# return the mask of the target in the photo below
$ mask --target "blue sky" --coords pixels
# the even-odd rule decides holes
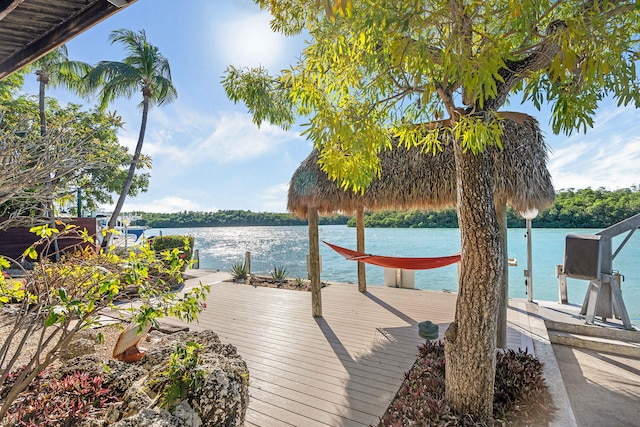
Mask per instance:
[[[166,0],[140,0],[70,41],[67,45],[71,59],[94,63],[103,60],[120,60],[126,55],[118,45],[110,45],[108,35],[115,29],[145,30],[149,42],[157,46],[170,62],[173,81],[179,94],[176,102],[150,110],[143,152],[153,158],[149,191],[126,201],[123,211],[172,212],[188,210],[211,211],[222,209],[241,209],[259,212],[285,212],[288,184],[292,174],[311,149],[311,144],[299,135],[299,130],[286,131],[267,124],[257,129],[243,104],[234,105],[224,94],[220,82],[226,66],[263,66],[275,73],[295,62],[304,45],[304,40],[288,38],[270,31],[268,13],[262,12],[251,0],[191,0],[179,2]],[[640,183],[640,109],[615,107],[611,102],[601,106],[595,119],[595,126],[585,134],[553,135],[550,129],[548,111],[539,112],[513,98],[506,110],[527,112],[538,118],[551,149],[549,166],[556,189],[589,187],[614,189]],[[121,143],[134,150],[140,123],[139,99],[119,99],[109,107],[123,117],[126,125],[119,135]],[[93,103],[76,99],[63,90],[53,89],[47,93],[65,102],[74,101],[89,107]],[[37,95],[36,76],[27,76],[25,92]]]

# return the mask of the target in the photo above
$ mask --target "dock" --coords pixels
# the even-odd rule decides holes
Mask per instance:
[[[456,293],[401,289],[369,285],[367,294],[358,292],[357,285],[333,283],[322,289],[323,318],[311,317],[311,297],[309,292],[256,287],[226,281],[229,273],[200,271],[188,283],[196,284],[201,281],[212,285],[206,308],[200,315],[197,323],[189,325],[192,330],[210,329],[217,333],[223,342],[234,345],[247,364],[250,372],[250,401],[245,425],[258,427],[275,426],[363,426],[376,425],[395,395],[404,377],[416,359],[419,345],[425,342],[417,333],[417,324],[427,319],[439,325],[440,339],[454,317]],[[544,322],[539,313],[530,313],[525,300],[513,299],[509,303],[507,343],[509,348],[529,350],[544,362],[546,379],[558,410],[554,424],[560,426],[577,425]]]

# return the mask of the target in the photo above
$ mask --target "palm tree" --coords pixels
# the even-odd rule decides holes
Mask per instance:
[[[68,51],[65,45],[61,46],[51,51],[30,65],[29,70],[34,70],[39,84],[39,106],[40,134],[44,144],[45,137],[47,132],[47,125],[45,107],[45,93],[47,85],[54,87],[64,87],[81,95],[86,95],[86,89],[83,78],[91,69],[90,65],[79,61],[70,61],[68,55]],[[55,226],[53,199],[51,199],[42,207],[43,215],[50,218],[51,225]],[[54,239],[55,255],[56,260],[59,260],[58,242]]]
[[[78,61],[70,61],[68,57],[68,51],[65,45],[61,46],[45,55],[30,65],[30,69],[35,71],[39,85],[39,101],[40,131],[42,138],[46,133],[45,96],[45,92],[47,85],[54,87],[64,87],[81,95],[86,95],[87,92],[83,78],[91,69],[91,65]]]
[[[130,30],[120,29],[112,32],[110,36],[111,43],[122,43],[127,51],[128,55],[122,62],[112,61],[103,61],[97,64],[87,76],[87,82],[90,88],[99,89],[100,105],[101,109],[107,108],[108,103],[121,96],[131,98],[139,89],[142,93],[142,118],[138,140],[128,173],[128,175],[108,224],[109,229],[115,227],[117,219],[133,181],[135,170],[140,160],[146,127],[148,111],[151,105],[161,105],[173,101],[177,95],[176,90],[172,83],[169,62],[159,51],[158,48],[148,43],[144,31],[134,32]],[[106,235],[102,246],[107,247],[110,235]]]

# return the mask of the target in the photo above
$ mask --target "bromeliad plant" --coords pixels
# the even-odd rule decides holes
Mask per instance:
[[[97,313],[104,308],[115,308],[114,301],[122,295],[123,288],[136,289],[136,295],[142,302],[139,308],[131,309],[133,319],[138,325],[157,324],[157,319],[166,316],[172,316],[185,321],[196,320],[210,287],[201,284],[182,294],[168,292],[167,277],[178,282],[183,280],[181,273],[184,261],[177,250],[164,251],[158,254],[145,245],[141,246],[139,251],[132,251],[125,257],[120,257],[113,252],[97,252],[92,238],[85,232],[68,225],[62,232],[47,225],[31,228],[41,238],[25,251],[24,258],[39,259],[32,270],[22,270],[22,280],[9,279],[3,275],[0,279],[0,305],[16,301],[14,318],[11,331],[0,348],[0,364],[4,369],[0,374],[0,385],[4,384],[10,372],[14,371],[16,362],[30,339],[37,343],[36,348],[25,367],[9,385],[3,385],[0,394],[6,397],[0,410],[0,419],[3,419],[12,403],[23,390],[59,356],[60,351],[69,345],[75,333],[95,324]],[[50,262],[46,257],[54,241],[70,234],[80,236],[86,247],[63,257],[60,262]],[[3,260],[0,264],[3,268],[7,268],[7,261]]]

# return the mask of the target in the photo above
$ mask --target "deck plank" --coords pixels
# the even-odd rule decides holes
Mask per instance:
[[[217,333],[223,342],[235,345],[250,370],[250,399],[246,422],[248,426],[360,426],[374,425],[383,414],[418,355],[418,346],[425,342],[417,335],[417,324],[427,319],[440,325],[440,338],[454,317],[456,294],[446,292],[411,290],[371,286],[365,294],[358,292],[356,284],[332,284],[322,290],[323,317],[315,320],[311,315],[311,293],[250,286],[225,282],[212,283],[207,309],[200,314],[198,323],[189,325],[193,329],[210,329]],[[517,311],[510,309],[508,320],[514,322],[507,330],[508,347],[517,348],[521,342],[521,333],[512,325],[517,323]]]

